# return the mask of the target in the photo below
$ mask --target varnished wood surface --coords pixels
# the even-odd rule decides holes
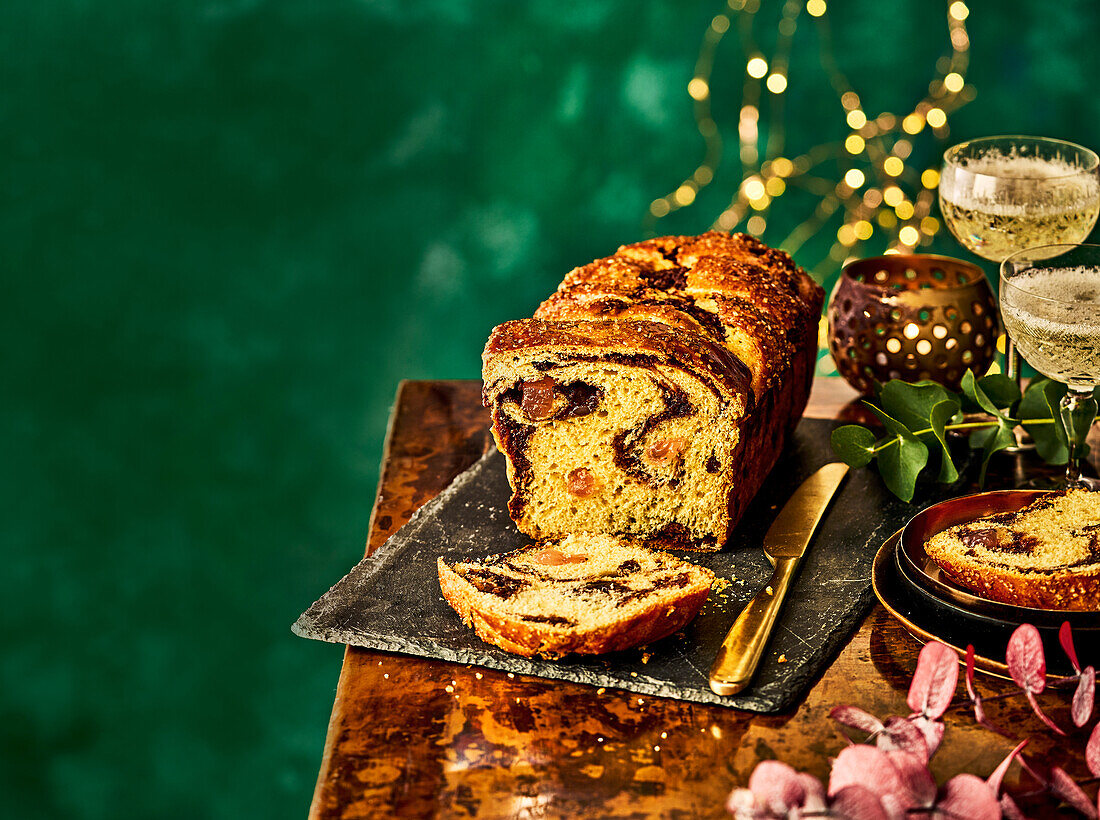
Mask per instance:
[[[827,714],[837,703],[853,704],[881,717],[907,714],[906,693],[920,647],[878,604],[797,709],[773,717],[522,676],[421,658],[350,648],[346,650],[310,817],[319,819],[397,817],[491,818],[592,817],[722,817],[729,790],[745,784],[758,760],[775,757],[827,781],[829,762],[847,743]],[[371,552],[489,447],[488,418],[480,404],[479,381],[404,382],[395,403],[367,548]],[[961,675],[956,706],[949,711],[946,737],[932,768],[940,782],[960,770],[987,776],[1015,743],[978,727],[966,707]],[[990,705],[994,718],[1035,737],[1028,751],[1084,777],[1083,736],[1058,743],[1034,721],[1022,699]],[[829,418],[849,416],[855,394],[841,379],[818,379],[806,415]],[[982,676],[980,689],[987,694],[1011,690],[1011,683]],[[1066,726],[1067,699],[1058,696],[1047,703]],[[1019,768],[1014,766],[1006,782],[1016,786]]]

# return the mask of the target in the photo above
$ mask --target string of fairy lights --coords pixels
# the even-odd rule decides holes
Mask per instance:
[[[795,254],[807,240],[839,224],[830,250],[815,266],[801,262],[820,279],[859,255],[862,244],[885,233],[889,253],[908,253],[929,243],[942,226],[932,213],[939,176],[938,168],[919,168],[910,162],[915,140],[923,132],[941,143],[947,139],[949,115],[976,97],[974,87],[966,82],[970,41],[966,26],[969,8],[960,0],[948,3],[947,29],[951,52],[938,60],[927,94],[905,113],[867,111],[858,92],[835,61],[826,0],[784,0],[772,54],[766,55],[753,39],[753,26],[761,0],[728,0],[726,8],[712,19],[704,35],[688,91],[693,101],[696,125],[705,145],[704,157],[692,174],[671,192],[653,201],[646,216],[647,230],[657,234],[657,221],[696,202],[700,190],[713,183],[723,152],[722,131],[711,110],[711,81],[719,45],[736,26],[745,58],[743,90],[737,129],[742,182],[711,227],[727,231],[737,228],[759,236],[766,231],[772,206],[793,188],[808,191],[818,200],[813,212],[777,245]],[[843,140],[817,145],[793,157],[785,154],[784,106],[792,41],[804,11],[818,28],[821,64],[836,95],[848,132]],[[761,116],[766,116],[765,138],[761,138]]]

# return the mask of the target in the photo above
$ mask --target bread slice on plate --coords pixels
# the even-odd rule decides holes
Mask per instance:
[[[1024,607],[1059,610],[1100,610],[1100,493],[1077,489],[1044,495],[1017,512],[999,513],[954,526],[935,535],[925,543],[925,551],[947,576],[960,585],[987,599]]]
[[[619,537],[600,534],[573,534],[484,559],[451,563],[438,558],[439,581],[445,599],[483,640],[515,654],[556,659],[572,653],[595,654],[626,649],[660,639],[682,628],[696,616],[706,600],[714,576],[711,571],[668,554],[643,548]]]

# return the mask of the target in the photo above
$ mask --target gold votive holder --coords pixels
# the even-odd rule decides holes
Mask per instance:
[[[871,394],[875,383],[896,379],[913,382],[929,379],[957,391],[967,369],[983,376],[994,359],[997,333],[997,301],[981,269],[974,264],[944,256],[895,254],[858,260],[844,267],[828,303],[829,348],[840,374],[862,394]]]

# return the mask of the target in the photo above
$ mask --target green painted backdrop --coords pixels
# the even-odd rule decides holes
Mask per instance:
[[[289,623],[361,555],[389,404],[401,378],[477,377],[481,344],[493,323],[528,314],[569,268],[641,236],[647,204],[688,176],[703,153],[685,91],[703,31],[722,3],[606,0],[337,0],[77,1],[0,1],[0,256],[3,266],[2,429],[5,636],[0,661],[0,792],[7,817],[302,817],[309,802],[340,662],[341,648],[292,638]],[[952,137],[1023,130],[1100,146],[1099,6],[1090,0],[975,2],[969,22],[977,100],[952,119]],[[837,0],[829,3],[840,59],[871,111],[902,108],[921,95],[945,46],[944,3],[926,0]],[[799,29],[791,73],[788,137],[793,147],[843,137],[845,128],[820,73],[811,25]],[[714,113],[733,141],[744,55],[732,37],[717,55]],[[669,232],[703,231],[740,180],[729,161],[699,203],[660,223]],[[756,34],[764,45],[773,36],[779,3],[764,0]],[[771,225],[787,229],[796,221],[777,204]]]

